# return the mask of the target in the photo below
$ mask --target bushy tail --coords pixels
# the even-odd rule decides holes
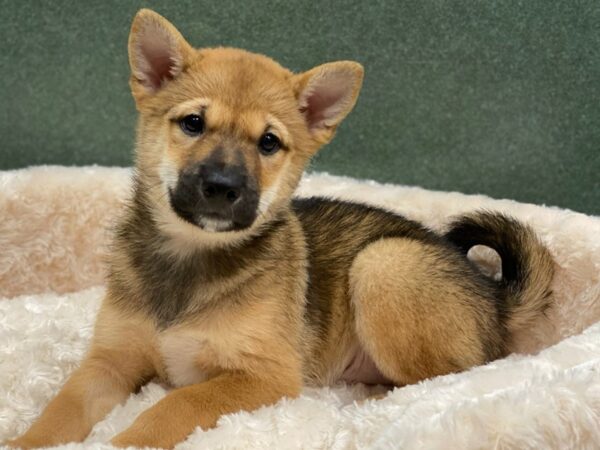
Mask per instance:
[[[500,213],[482,211],[462,216],[451,223],[445,237],[462,250],[465,254],[475,245],[483,245],[494,249],[499,255],[502,261],[502,278],[500,282],[504,290],[507,312],[507,328],[512,333],[529,325],[550,305],[551,283],[554,272],[554,262],[549,252],[530,227]]]

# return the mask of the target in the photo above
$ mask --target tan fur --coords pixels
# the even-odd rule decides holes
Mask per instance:
[[[309,158],[334,135],[337,127],[354,106],[364,76],[361,65],[346,61],[325,64],[295,75],[269,58],[233,48],[193,49],[170,23],[152,11],[142,9],[133,21],[129,42],[132,92],[139,114],[134,195],[117,228],[109,265],[108,292],[98,317],[90,353],[30,430],[9,445],[27,448],[82,440],[98,420],[151,377],[160,377],[177,388],[137,418],[133,425],[113,439],[113,444],[172,448],[198,426],[212,428],[222,414],[257,408],[299,393],[303,385],[323,385],[338,381],[391,382],[400,385],[467,368],[504,355],[507,335],[493,301],[502,301],[500,290],[483,279],[454,246],[420,225],[385,211],[356,204],[319,199],[292,203],[291,198]],[[256,218],[244,230],[217,230],[224,220],[208,218],[204,225],[186,220],[172,205],[172,193],[184,172],[197,169],[217,154],[222,166],[240,165],[256,185]],[[526,232],[522,244],[530,256],[527,263],[541,266],[532,278],[544,286],[513,292],[516,302],[524,292],[529,299],[547,293],[548,257]],[[202,115],[205,126],[201,134],[184,133],[179,122],[189,114]],[[263,134],[272,133],[281,141],[281,150],[271,155],[258,150]],[[540,308],[516,303],[516,307],[531,315]]]
[[[399,385],[413,383],[428,377],[459,371],[483,363],[486,359],[481,344],[474,338],[477,334],[476,312],[469,302],[471,294],[444,277],[435,278],[427,268],[440,264],[436,259],[437,249],[428,249],[418,242],[405,239],[384,239],[370,245],[357,256],[351,268],[350,279],[351,294],[355,312],[355,326],[360,340],[385,375]]]

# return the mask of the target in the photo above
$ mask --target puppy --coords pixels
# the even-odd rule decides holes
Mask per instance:
[[[369,206],[323,198],[291,199],[305,166],[314,153],[332,138],[337,127],[354,106],[364,76],[360,64],[347,61],[328,63],[295,75],[267,57],[232,48],[193,49],[172,25],[153,11],[142,10],[135,16],[129,40],[130,84],[139,114],[133,196],[115,234],[105,297],[96,322],[93,340],[86,358],[28,432],[8,445],[29,448],[84,440],[95,423],[147,381],[158,376],[176,388],[112,440],[113,445],[170,448],[187,437],[196,427],[213,428],[221,415],[275,403],[284,396],[296,397],[304,385],[323,386],[339,381],[402,385],[465,369],[505,356],[513,333],[531,323],[548,305],[554,262],[530,228],[502,215],[482,211],[456,219],[442,236],[396,214]],[[502,279],[497,282],[481,274],[465,256],[478,243],[495,249],[502,259]]]

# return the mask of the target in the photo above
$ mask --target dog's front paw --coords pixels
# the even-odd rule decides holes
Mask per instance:
[[[5,447],[10,448],[25,448],[27,447],[23,447],[19,444],[17,439],[13,440],[11,440],[0,443],[0,447],[3,448]]]
[[[158,445],[152,439],[147,436],[142,435],[137,433],[132,433],[126,430],[113,438],[110,442],[111,445],[121,448],[134,447],[145,448],[143,447],[162,448]]]
[[[154,448],[164,448],[169,449],[175,446],[173,444],[163,443],[152,433],[145,433],[139,430],[133,430],[130,428],[114,437],[109,443],[115,447],[124,448],[132,447],[141,448],[149,447]]]
[[[172,449],[178,443],[168,439],[169,433],[165,431],[165,426],[166,422],[159,422],[152,420],[150,411],[146,411],[139,417],[136,420],[129,428],[118,434],[110,441],[111,445],[121,448],[134,447],[142,448],[146,447]]]
[[[110,444],[116,447],[122,448],[133,447],[155,447],[155,445],[148,443],[150,442],[143,443],[141,438],[130,434],[125,432],[122,432],[113,438],[110,442]]]
[[[21,449],[26,450],[45,446],[39,442],[34,442],[33,440],[29,439],[24,436],[20,437],[12,440],[6,441],[0,444],[0,447],[6,447],[14,449]]]

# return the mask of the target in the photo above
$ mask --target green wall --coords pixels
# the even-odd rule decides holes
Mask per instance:
[[[126,43],[130,22],[138,7],[150,7],[169,18],[195,46],[236,46],[270,55],[292,70],[304,70],[326,61],[352,58],[366,65],[366,80],[355,111],[342,126],[336,139],[315,160],[311,169],[437,189],[462,191],[572,208],[584,212],[600,215],[600,4],[599,0],[447,1],[435,0],[409,1],[380,0],[324,1],[114,1],[32,1],[0,0],[0,168],[7,169],[36,164],[81,164],[130,165],[135,115],[127,84],[128,74]]]

